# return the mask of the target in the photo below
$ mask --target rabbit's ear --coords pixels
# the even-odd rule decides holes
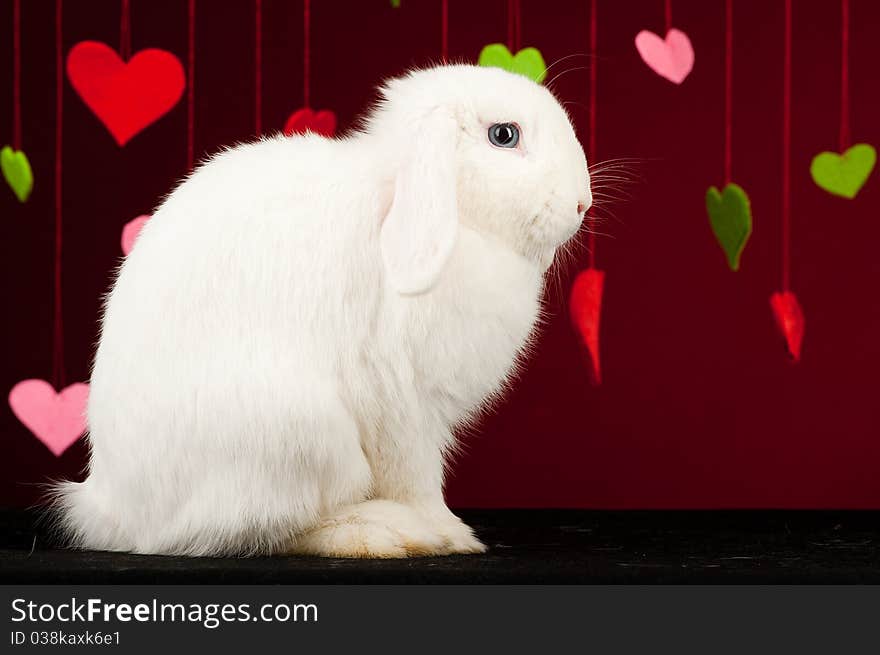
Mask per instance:
[[[408,149],[395,181],[394,198],[382,226],[380,239],[383,262],[391,282],[400,294],[414,295],[426,292],[434,286],[454,247],[458,224],[456,192],[456,175],[455,156],[457,136],[457,123],[446,111],[436,109],[414,125]]]

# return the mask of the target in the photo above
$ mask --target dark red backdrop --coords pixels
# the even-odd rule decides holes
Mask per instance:
[[[782,1],[735,1],[734,177],[751,195],[755,225],[739,274],[729,272],[709,230],[702,202],[707,185],[722,183],[723,3],[674,0],[674,23],[689,33],[696,51],[696,70],[680,88],[656,76],[641,63],[632,42],[638,30],[663,28],[663,0],[599,1],[598,158],[641,157],[632,201],[605,208],[614,215],[598,245],[598,264],[607,271],[603,339],[604,387],[590,388],[562,303],[574,270],[548,299],[555,318],[541,338],[538,352],[505,404],[468,439],[448,491],[456,506],[701,507],[880,507],[880,424],[877,403],[880,362],[877,240],[880,236],[880,181],[876,172],[855,202],[833,198],[812,185],[807,168],[815,152],[836,147],[838,120],[839,3],[835,0],[794,3],[793,282],[807,315],[803,362],[788,364],[767,301],[780,276]],[[100,299],[119,256],[119,232],[126,221],[151,209],[185,168],[185,103],[121,149],[65,84],[64,283],[67,382],[87,379]],[[37,186],[23,207],[1,188],[4,355],[0,388],[51,372],[54,86],[53,1],[27,0],[22,8],[24,145],[33,165]],[[397,11],[385,0],[341,2],[313,1],[313,105],[335,109],[344,129],[364,107],[380,79],[439,57],[440,1],[405,0]],[[249,137],[253,131],[253,1],[198,2],[195,145],[200,154]],[[277,130],[301,99],[302,3],[265,0],[264,127]],[[79,473],[86,453],[81,443],[56,460],[6,409],[1,410],[0,504],[18,504],[33,501],[36,481]],[[854,140],[880,145],[880,87],[876,83],[880,6],[872,0],[852,0],[852,123]],[[548,61],[588,50],[588,0],[522,0],[523,42],[540,48]],[[450,0],[450,55],[474,61],[483,44],[506,39],[506,1]],[[186,3],[181,0],[133,0],[132,47],[162,46],[186,60]],[[84,38],[118,43],[119,0],[68,0],[64,18],[65,50]],[[10,138],[12,85],[11,0],[1,1],[0,139]],[[588,72],[578,69],[556,83],[561,98],[578,102],[569,108],[586,143]]]

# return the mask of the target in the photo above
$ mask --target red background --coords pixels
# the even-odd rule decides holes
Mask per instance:
[[[703,203],[705,189],[722,181],[723,2],[674,0],[674,24],[690,34],[696,53],[695,71],[680,88],[658,77],[641,63],[632,42],[639,29],[663,29],[663,0],[598,1],[598,158],[637,157],[632,200],[607,206],[596,259],[607,272],[602,340],[604,386],[591,388],[563,303],[576,267],[547,296],[554,319],[543,333],[537,353],[505,403],[469,436],[448,488],[454,506],[701,507],[880,507],[880,439],[876,376],[880,366],[877,240],[880,236],[880,183],[877,172],[854,202],[834,198],[812,185],[807,168],[813,154],[836,147],[839,119],[839,1],[795,2],[793,62],[793,284],[806,312],[807,335],[801,364],[788,364],[767,303],[780,278],[782,0],[735,0],[733,177],[751,196],[755,226],[739,273],[730,273],[709,229]],[[65,82],[64,205],[64,303],[67,382],[87,379],[100,301],[118,257],[123,223],[152,208],[185,169],[185,102],[120,149]],[[25,378],[51,375],[54,90],[53,1],[22,2],[24,143],[37,179],[33,197],[22,207],[6,189],[0,195],[4,308],[2,390]],[[440,1],[406,0],[395,11],[386,0],[335,2],[313,0],[313,106],[336,110],[343,130],[367,104],[381,78],[439,58]],[[195,151],[205,153],[251,136],[254,123],[253,2],[210,2],[198,1]],[[263,126],[277,130],[301,101],[302,4],[265,0]],[[81,442],[56,460],[6,409],[0,410],[0,504],[24,504],[36,498],[35,481],[78,475],[86,458]],[[880,146],[880,88],[876,80],[880,7],[874,0],[852,0],[852,138]],[[540,48],[549,64],[564,55],[588,52],[588,0],[522,0],[523,42]],[[450,0],[450,54],[473,61],[484,44],[506,39],[506,1]],[[186,58],[186,3],[181,0],[133,0],[132,50],[155,45]],[[67,0],[64,15],[65,51],[83,38],[119,43],[119,0]],[[12,121],[12,1],[1,1],[0,138],[9,140]],[[579,103],[569,106],[583,143],[587,141],[588,71],[575,69],[555,84],[561,98]],[[559,67],[589,65],[585,58],[572,58]]]

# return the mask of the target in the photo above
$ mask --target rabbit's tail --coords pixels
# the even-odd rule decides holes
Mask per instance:
[[[62,481],[53,484],[50,489],[49,520],[55,534],[65,545],[75,548],[100,550],[129,551],[133,550],[133,545],[120,529],[112,514],[95,491],[93,483],[88,479],[83,482]]]

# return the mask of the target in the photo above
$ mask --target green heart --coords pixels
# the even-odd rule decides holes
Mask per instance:
[[[6,181],[19,200],[22,204],[28,199],[33,187],[33,174],[27,157],[23,151],[16,151],[11,147],[7,145],[0,150],[0,168]]]
[[[811,164],[810,171],[814,181],[819,187],[833,194],[852,200],[864,184],[872,171],[876,161],[876,150],[869,144],[856,144],[845,151],[842,155],[832,152],[823,152],[814,157]]]
[[[706,207],[712,229],[727,258],[730,267],[734,272],[739,269],[741,255],[752,231],[752,221],[749,198],[743,189],[738,184],[728,183],[721,193],[714,185],[708,189],[706,195]]]
[[[523,75],[540,84],[545,79],[547,72],[544,59],[539,50],[533,47],[528,47],[518,51],[514,57],[504,44],[496,43],[485,46],[480,53],[478,61],[479,66],[496,67]]]

